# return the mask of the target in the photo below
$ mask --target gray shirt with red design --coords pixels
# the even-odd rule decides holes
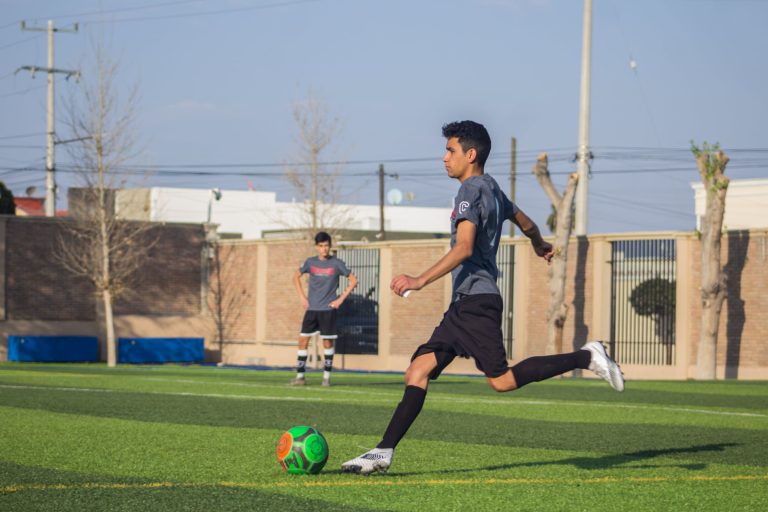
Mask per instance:
[[[349,276],[351,272],[343,261],[333,256],[329,256],[327,259],[323,260],[316,256],[307,259],[299,270],[301,274],[309,273],[309,285],[308,296],[309,306],[308,310],[319,311],[324,311],[331,310],[330,303],[338,298],[337,292],[339,283],[339,275]]]

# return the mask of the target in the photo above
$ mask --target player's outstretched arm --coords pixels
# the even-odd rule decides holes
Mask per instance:
[[[307,309],[309,305],[308,299],[305,293],[301,283],[301,277],[302,273],[298,270],[294,274],[293,281],[301,302],[304,308]]]
[[[417,277],[408,276],[403,274],[396,277],[392,280],[390,287],[397,294],[401,296],[408,290],[418,290],[450,272],[462,262],[472,256],[476,232],[476,225],[469,221],[462,221],[457,225],[456,242],[453,248],[434,264],[434,265]]]
[[[539,228],[522,210],[518,209],[515,214],[512,220],[531,241],[534,250],[537,255],[544,258],[547,262],[551,261],[554,254],[553,246],[549,243],[543,240]]]

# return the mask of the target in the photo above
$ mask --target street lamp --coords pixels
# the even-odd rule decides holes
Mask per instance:
[[[213,200],[218,201],[222,198],[222,193],[220,188],[211,189],[210,194],[208,205],[207,218],[207,224],[211,224],[212,206]]]

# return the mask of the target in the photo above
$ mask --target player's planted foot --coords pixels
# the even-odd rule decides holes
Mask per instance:
[[[329,387],[331,386],[331,382],[330,379],[323,379],[322,384],[323,387]]]
[[[588,368],[597,375],[605,380],[616,390],[620,392],[624,390],[624,379],[623,374],[618,364],[612,359],[608,355],[602,342],[598,341],[590,341],[582,347],[582,350],[588,350],[591,354],[591,360]]]
[[[292,380],[291,380],[289,384],[289,385],[294,386],[302,386],[306,385],[306,382],[304,378],[296,378]]]
[[[353,473],[357,474],[368,475],[374,472],[386,472],[392,463],[394,449],[390,449],[375,448],[358,457],[343,463],[341,467],[342,471],[346,473]]]

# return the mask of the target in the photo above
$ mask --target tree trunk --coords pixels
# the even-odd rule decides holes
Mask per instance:
[[[697,358],[696,378],[700,380],[710,380],[716,378],[716,350],[721,310],[726,294],[725,276],[722,272],[721,263],[721,232],[724,213],[725,189],[716,193],[708,193],[706,214],[702,225],[701,284],[701,327]]]
[[[215,242],[214,249],[214,261],[216,276],[216,288],[214,292],[215,306],[215,321],[216,325],[219,349],[219,356],[220,362],[223,362],[223,353],[224,337],[225,323],[223,303],[224,301],[223,292],[224,294],[224,288],[222,284],[222,275],[220,255],[221,248],[219,244]]]
[[[547,342],[545,348],[545,354],[554,354],[562,352],[563,342],[563,330],[567,315],[568,306],[565,302],[565,286],[567,270],[567,259],[570,235],[572,230],[572,209],[578,178],[576,172],[570,175],[564,194],[560,196],[553,184],[548,170],[548,156],[543,152],[538,158],[533,171],[542,187],[549,197],[557,215],[554,246],[555,253],[553,257],[548,271],[549,283],[549,304],[547,312]]]
[[[556,208],[557,212],[557,225],[555,231],[555,254],[552,259],[549,272],[550,302],[547,315],[548,321],[548,339],[545,353],[550,354],[561,353],[563,348],[563,330],[567,315],[568,307],[565,303],[565,288],[567,272],[568,250],[572,224],[572,208],[578,175],[574,172],[569,178],[565,193]]]
[[[706,206],[705,215],[702,221],[701,252],[701,309],[700,338],[698,346],[695,377],[699,380],[711,380],[716,378],[716,369],[717,359],[716,354],[720,315],[723,303],[726,297],[726,278],[721,267],[721,236],[725,206],[725,198],[729,180],[723,173],[729,158],[720,150],[714,154],[705,146],[703,151],[693,148],[706,193]]]
[[[108,367],[115,367],[117,364],[117,347],[115,335],[114,322],[112,303],[112,297],[109,289],[102,290],[102,302],[105,338],[106,339],[107,355],[107,363]]]

